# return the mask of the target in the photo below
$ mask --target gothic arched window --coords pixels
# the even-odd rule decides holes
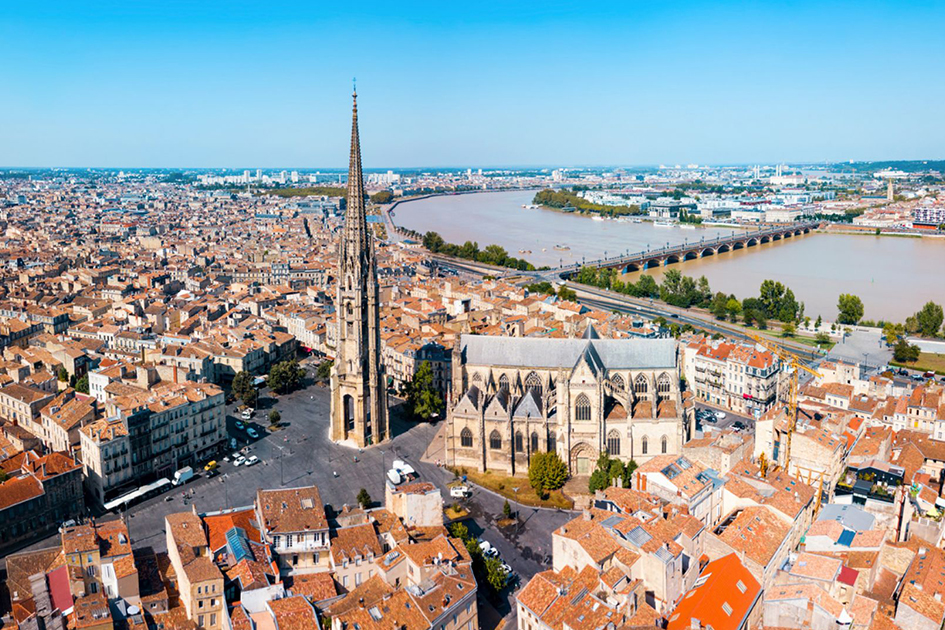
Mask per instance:
[[[582,394],[577,399],[575,406],[575,417],[576,421],[591,421],[591,407],[590,402],[586,395]]]
[[[493,430],[490,435],[490,448],[494,450],[500,450],[502,447],[502,440],[501,436],[497,430]]]
[[[534,391],[540,400],[542,393],[542,387],[541,380],[535,372],[532,372],[527,376],[524,384],[526,391]]]
[[[503,374],[500,376],[499,383],[499,387],[500,389],[504,388],[508,389],[509,387],[509,379],[507,375]]]
[[[472,433],[468,428],[464,428],[461,433],[461,445],[465,448],[469,448],[473,446],[473,437]]]
[[[537,432],[532,432],[530,438],[530,450],[533,452],[537,452],[539,449],[539,438]]]
[[[607,450],[609,455],[614,456],[620,456],[620,441],[621,443],[619,432],[613,430],[608,433],[607,440]]]
[[[637,394],[646,394],[648,390],[648,386],[646,377],[641,373],[634,381],[634,392]]]
[[[671,388],[671,381],[668,375],[664,373],[659,378],[657,382],[657,392],[660,394],[665,394],[670,392]]]
[[[524,452],[524,447],[523,437],[521,432],[517,431],[514,436],[514,446],[516,452]]]
[[[547,439],[547,452],[556,452],[556,448],[557,444],[556,439],[556,435],[554,431],[549,431]]]
[[[616,374],[611,378],[611,382],[614,389],[619,391],[623,391],[625,387],[624,379],[620,374]]]
[[[643,455],[646,455],[648,451],[648,441],[646,436],[644,436],[641,441],[641,451]]]
[[[668,445],[668,440],[666,436],[663,436],[661,440],[661,450],[662,454],[666,454],[667,453]]]

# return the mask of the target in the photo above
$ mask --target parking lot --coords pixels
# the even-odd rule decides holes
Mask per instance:
[[[755,423],[754,418],[747,416],[738,414],[729,410],[710,406],[701,402],[696,402],[697,418],[697,425],[699,430],[704,430],[710,428],[722,430],[732,428],[753,432]],[[708,413],[714,416],[711,421],[707,419]],[[722,418],[717,417],[719,413],[725,414]]]

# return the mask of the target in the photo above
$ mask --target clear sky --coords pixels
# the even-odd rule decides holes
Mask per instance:
[[[365,167],[728,163],[945,158],[945,3],[912,1],[800,2],[513,2],[337,2],[128,0],[105,2],[0,0],[0,166],[247,167],[340,167],[346,165],[352,77],[357,77]]]

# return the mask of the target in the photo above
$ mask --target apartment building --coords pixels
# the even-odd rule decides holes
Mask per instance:
[[[109,499],[120,493],[121,489],[130,489],[136,479],[131,463],[131,446],[127,425],[119,416],[97,420],[84,426],[80,431],[80,449],[86,488],[99,504],[103,504]]]
[[[255,509],[263,541],[271,546],[281,572],[285,574],[308,573],[328,570],[330,542],[329,526],[317,486],[295,488],[257,491]]]
[[[780,362],[775,355],[752,344],[744,344],[728,340],[709,340],[702,336],[694,336],[688,342],[681,344],[683,369],[685,377],[696,397],[711,404],[730,409],[740,414],[749,415],[764,413],[778,401],[781,378]]]
[[[62,453],[53,453],[43,456],[27,450],[0,463],[0,467],[6,476],[6,480],[0,483],[0,552],[53,531],[64,521],[75,518],[84,513],[84,500],[82,488],[82,468],[72,457]]]
[[[212,559],[208,540],[202,520],[197,514],[185,512],[165,516],[166,544],[170,561],[176,575],[180,601],[186,611],[186,617],[198,627],[210,630],[228,627],[227,605],[224,596],[224,576]]]
[[[214,455],[224,446],[225,434],[224,393],[213,384],[169,383],[159,381],[149,389],[110,399],[106,405],[107,421],[94,423],[83,430],[81,438],[83,464],[88,473],[90,486],[99,500],[109,500],[111,492],[123,485],[140,485],[171,474],[181,467],[193,465]],[[118,422],[122,423],[123,429],[115,427]]]

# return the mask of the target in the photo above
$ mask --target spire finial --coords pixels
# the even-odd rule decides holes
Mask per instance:
[[[357,95],[356,88],[356,77],[354,77],[353,80],[353,96],[355,99]]]

